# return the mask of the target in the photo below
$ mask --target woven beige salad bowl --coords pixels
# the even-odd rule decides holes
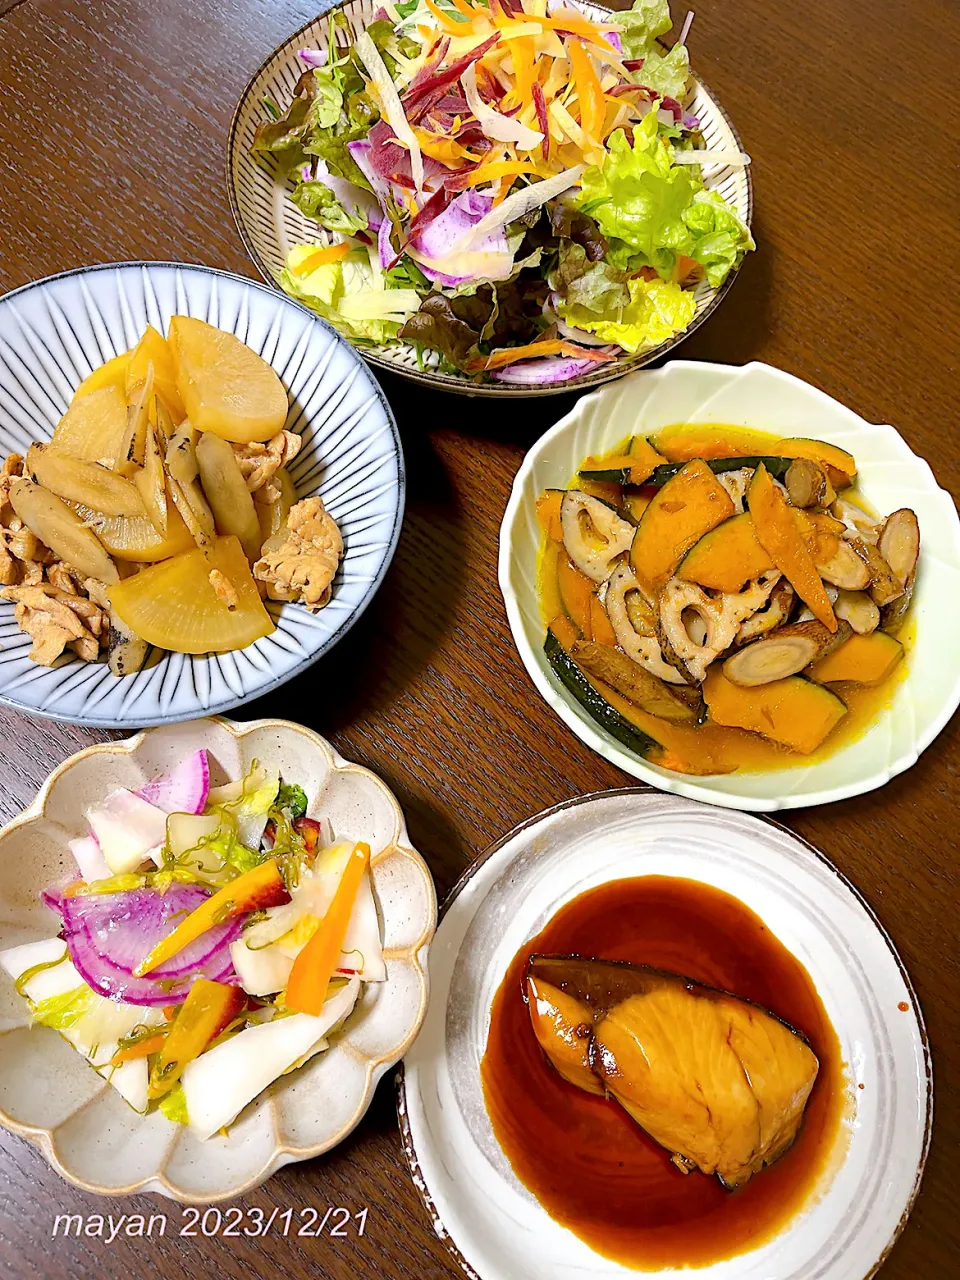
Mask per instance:
[[[286,181],[277,175],[276,157],[257,158],[250,151],[257,125],[264,117],[263,99],[266,94],[284,106],[291,98],[303,68],[296,54],[303,47],[325,50],[328,46],[331,14],[342,11],[355,35],[371,22],[379,6],[377,0],[346,0],[297,30],[267,58],[248,83],[234,114],[227,147],[227,188],[236,225],[249,256],[265,280],[274,285],[292,246],[304,243],[330,244],[333,238],[323,227],[303,215],[288,197]],[[737,273],[734,269],[719,288],[711,288],[704,280],[695,291],[696,313],[686,329],[655,348],[622,357],[593,371],[557,384],[526,386],[474,382],[468,374],[442,372],[437,368],[438,354],[425,351],[420,358],[412,345],[398,341],[378,346],[356,344],[359,352],[371,365],[409,378],[423,385],[470,395],[523,398],[591,389],[664,357],[704,322],[725,296]],[[706,147],[734,152],[743,151],[739,136],[718,100],[694,74],[694,92],[688,108],[699,120]],[[748,228],[752,221],[753,195],[750,168],[718,166],[703,169],[704,185],[725,197]],[[609,14],[609,8],[579,0],[570,0],[570,5],[598,22]]]
[[[329,820],[335,835],[371,844],[371,873],[381,921],[387,982],[369,986],[328,1050],[274,1083],[242,1112],[227,1134],[202,1142],[158,1112],[140,1116],[50,1027],[30,1027],[27,1006],[4,973],[0,982],[0,1123],[37,1146],[61,1175],[85,1190],[112,1196],[149,1191],[186,1203],[207,1204],[243,1195],[286,1164],[320,1155],[338,1144],[363,1117],[380,1077],[409,1049],[425,1016],[428,992],[426,959],[436,922],[436,896],[430,872],[410,843],[401,809],[389,789],[369,770],[343,760],[323,738],[298,724],[272,718],[239,725],[219,718],[144,731],[127,741],[94,745],[69,758],[52,773],[31,806],[0,832],[0,949],[33,941],[55,933],[55,916],[40,902],[40,890],[63,877],[71,860],[66,841],[84,832],[83,809],[118,786],[137,787],[203,746],[221,779],[242,777],[255,759],[276,765],[286,777],[299,781],[310,798],[309,814]]]

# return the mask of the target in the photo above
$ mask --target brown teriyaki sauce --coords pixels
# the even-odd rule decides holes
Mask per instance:
[[[516,1174],[550,1214],[600,1254],[637,1268],[703,1266],[745,1252],[772,1237],[799,1211],[829,1168],[849,1092],[837,1037],[807,972],[752,911],[737,899],[711,886],[680,878],[650,876],[609,882],[585,893],[563,907],[514,958],[495,997],[481,1076],[493,1129]],[[616,1102],[589,1095],[563,1080],[547,1061],[532,1031],[522,983],[530,955],[563,953],[646,964],[690,977],[761,1005],[806,1036],[821,1065],[800,1133],[789,1152],[732,1193],[698,1170],[684,1176],[671,1162],[669,1153],[651,1140]]]

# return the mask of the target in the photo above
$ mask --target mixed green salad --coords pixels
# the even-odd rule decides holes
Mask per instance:
[[[365,983],[386,980],[379,920],[369,872],[370,846],[326,839],[325,823],[307,816],[307,794],[256,761],[245,778],[212,789],[206,751],[198,751],[136,792],[122,787],[85,811],[90,833],[69,843],[77,869],[67,882],[43,892],[44,903],[59,917],[56,935],[0,952],[0,963],[29,1005],[32,1022],[58,1030],[138,1113],[158,1108],[203,1141],[222,1131],[273,1081],[329,1047],[330,1039],[354,1008]]]
[[[656,42],[672,26],[667,0],[636,0],[633,9],[597,23],[558,0],[386,0],[366,29],[355,35],[342,11],[330,18],[328,48],[300,50],[304,69],[291,102],[282,106],[267,97],[252,149],[292,182],[291,199],[327,236],[291,249],[278,283],[358,344],[411,343],[431,366],[496,381],[534,385],[566,381],[602,363],[656,347],[691,324],[698,285],[719,286],[755,242],[734,209],[703,181],[704,167],[743,167],[750,159],[738,151],[707,149],[688,106],[692,86],[685,40],[692,13],[669,53]]]

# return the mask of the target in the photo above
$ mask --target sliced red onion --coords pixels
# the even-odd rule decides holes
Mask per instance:
[[[210,775],[206,749],[200,749],[173,768],[170,772],[147,783],[136,794],[142,799],[167,813],[177,812],[195,814],[202,813],[209,793]]]
[[[699,118],[695,115],[685,112],[682,117],[682,124],[684,129],[691,130],[699,129],[700,125]]]
[[[471,260],[476,264],[477,270],[471,274],[459,276],[445,273],[421,261],[421,256],[434,262],[445,262],[451,250],[468,230],[478,224],[492,208],[493,202],[491,197],[481,195],[472,189],[467,189],[450,202],[446,209],[418,233],[410,243],[417,255],[416,261],[425,275],[435,283],[448,287],[455,287],[469,280],[502,278],[513,268],[504,228],[498,228],[472,246]]]
[[[396,256],[390,237],[392,225],[389,219],[384,216],[378,230],[378,254],[379,264],[382,270],[386,271],[390,269],[394,263]]]
[[[151,1005],[176,1003],[185,996],[195,978],[204,977],[223,982],[236,980],[228,945],[241,933],[242,919],[234,919],[215,926],[145,978],[136,978],[132,972],[158,941],[170,934],[177,924],[211,895],[202,885],[174,884],[164,893],[148,887],[111,894],[69,895],[63,898],[64,931],[71,960],[89,986],[102,995],[129,1003]]]
[[[603,37],[621,57],[624,51],[623,46],[622,39],[618,31],[612,30],[606,30]]]
[[[328,53],[324,50],[314,50],[305,48],[298,51],[298,57],[306,66],[312,69],[322,68],[326,65],[328,58]]]
[[[522,362],[489,372],[489,376],[495,380],[520,385],[546,385],[564,382],[577,377],[591,368],[596,367],[596,361],[564,356],[556,356]]]
[[[695,15],[693,10],[689,10],[686,15],[677,41],[681,45],[686,43]]]
[[[40,897],[42,904],[58,914],[62,913],[63,891],[63,886],[49,886],[41,891]]]

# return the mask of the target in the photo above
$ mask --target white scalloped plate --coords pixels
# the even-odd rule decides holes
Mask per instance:
[[[249,81],[234,115],[227,147],[227,186],[235,223],[248,254],[265,280],[275,284],[291,246],[304,243],[330,244],[332,236],[317,223],[305,217],[288,197],[289,188],[272,156],[259,161],[250,150],[257,125],[265,118],[263,103],[265,93],[285,107],[304,68],[296,53],[303,47],[327,49],[331,12],[342,11],[356,35],[370,22],[379,6],[378,0],[344,0],[299,29],[271,53]],[[459,393],[510,398],[560,394],[598,386],[664,356],[703,323],[723,299],[737,274],[733,271],[717,290],[702,282],[696,292],[696,315],[685,331],[657,347],[634,356],[624,355],[615,362],[561,384],[533,387],[490,382],[478,383],[464,373],[444,373],[435,367],[439,357],[427,351],[421,358],[411,345],[397,341],[377,347],[357,346],[368,363],[424,384]],[[697,77],[689,110],[699,118],[706,145],[716,149],[743,151],[738,134],[719,102]],[[726,198],[749,227],[753,214],[752,178],[749,168],[712,167],[704,169],[704,184]],[[572,5],[597,22],[607,17],[609,8],[582,0],[571,0]]]
[[[379,1079],[412,1045],[427,1009],[426,957],[436,924],[436,894],[427,864],[410,845],[402,811],[389,789],[369,769],[344,761],[320,735],[289,721],[263,720],[242,724],[211,718],[149,731],[126,741],[94,745],[69,758],[53,772],[30,807],[0,832],[0,950],[55,934],[59,919],[38,900],[43,887],[61,881],[73,865],[66,841],[85,833],[84,808],[118,786],[135,788],[205,746],[224,779],[242,776],[254,758],[277,766],[286,778],[300,782],[310,798],[310,814],[330,820],[335,836],[369,842],[374,890],[381,918],[387,981],[366,986],[361,1001],[327,1050],[290,1075],[281,1078],[243,1112],[226,1136],[200,1142],[159,1113],[139,1116],[54,1030],[29,1026],[27,1007],[5,975],[0,985],[0,1124],[34,1143],[62,1176],[84,1189],[110,1196],[152,1191],[186,1203],[207,1204],[236,1197],[257,1186],[285,1164],[318,1156],[338,1144],[363,1117]]]
[[[403,515],[405,486],[402,449],[391,410],[374,378],[349,345],[332,328],[297,303],[253,281],[208,267],[165,263],[124,263],[82,268],[29,284],[0,298],[0,458],[11,452],[25,453],[31,441],[49,439],[80,381],[97,366],[134,345],[149,322],[165,334],[172,314],[192,315],[237,335],[274,367],[291,397],[287,428],[303,436],[303,447],[290,469],[300,498],[320,495],[342,530],[345,548],[330,604],[316,615],[297,605],[268,604],[278,630],[238,652],[195,656],[171,653],[151,669],[120,679],[103,663],[68,662],[54,669],[36,666],[28,657],[32,641],[15,624],[12,603],[0,600],[0,700],[20,710],[71,723],[130,730],[224,711],[258,697],[288,680],[325,654],[360,616],[378,588],[395,550]]]
[[[960,624],[960,521],[952,497],[938,485],[929,465],[912,452],[893,426],[871,424],[824,393],[797,378],[761,362],[738,367],[709,363],[674,361],[655,371],[638,372],[612,387],[582,398],[570,413],[544,434],[527,454],[517,474],[500,532],[499,579],[514,640],[537,690],[583,742],[628,773],[664,790],[725,806],[764,811],[826,803],[871,791],[912,765],[950,719],[960,702],[960,668],[953,657]],[[897,686],[888,709],[866,733],[813,764],[798,756],[792,766],[764,772],[705,777],[680,775],[643,761],[602,730],[560,685],[543,653],[544,630],[535,579],[541,534],[534,503],[545,487],[566,487],[584,457],[609,450],[631,433],[647,433],[675,423],[724,423],[770,431],[786,437],[809,436],[835,443],[853,453],[858,463],[858,487],[877,511],[885,514],[905,505],[917,511],[921,533],[920,563],[910,617],[907,673]]]
[[[581,797],[546,811],[515,828],[472,865],[446,902],[430,959],[432,999],[421,1034],[405,1060],[399,1106],[408,1160],[435,1227],[471,1280],[622,1280],[665,1271],[634,1270],[602,1256],[551,1217],[516,1177],[497,1141],[486,1112],[479,1072],[494,995],[513,957],[563,905],[587,890],[613,880],[650,874],[685,877],[715,886],[746,903],[808,971],[834,1027],[848,1071],[850,1119],[842,1124],[824,1173],[803,1208],[760,1248],[683,1274],[703,1280],[864,1280],[876,1272],[902,1228],[919,1189],[933,1122],[931,1062],[922,1017],[910,980],[888,936],[856,891],[819,851],[771,821],[634,788]]]

